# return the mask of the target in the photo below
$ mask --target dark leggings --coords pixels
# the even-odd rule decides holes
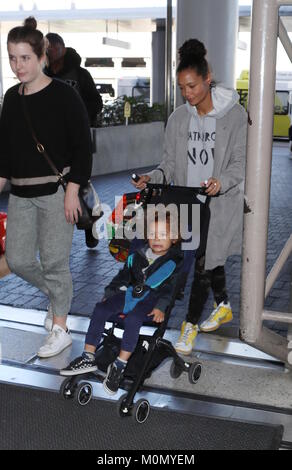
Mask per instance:
[[[86,338],[85,343],[96,347],[99,345],[105,325],[106,321],[119,321],[119,316],[123,311],[125,300],[125,292],[121,292],[113,296],[102,302],[97,303],[92,315]],[[152,320],[148,315],[153,309],[157,302],[157,297],[156,297],[150,293],[146,298],[142,300],[128,313],[126,315],[123,321],[124,327],[124,332],[121,345],[121,349],[129,352],[133,352],[136,346],[139,336],[140,329],[144,322]]]
[[[224,266],[219,266],[211,270],[205,270],[205,255],[210,218],[209,201],[207,198],[206,203],[201,206],[201,222],[200,245],[196,253],[195,269],[189,302],[188,313],[186,319],[186,321],[196,325],[199,321],[205,304],[209,296],[210,288],[212,289],[216,303],[218,306],[221,302],[229,300],[226,289],[226,283]]]
[[[191,290],[191,295],[190,295],[188,312],[186,321],[196,325],[199,321],[205,304],[209,296],[210,288],[212,288],[215,300],[218,306],[223,301],[227,301],[228,297],[226,289],[225,271],[223,266],[219,266],[212,270],[204,270],[205,256],[202,256],[198,259],[197,257],[195,264],[195,270],[194,279]]]

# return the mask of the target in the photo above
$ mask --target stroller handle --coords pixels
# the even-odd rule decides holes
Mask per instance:
[[[151,183],[147,183],[144,191],[147,189],[153,190],[156,189],[162,189],[166,187],[171,188],[171,190],[178,190],[182,192],[196,194],[202,195],[206,195],[205,190],[206,192],[206,187],[189,187],[191,186],[185,187],[187,186],[170,185]]]
[[[137,183],[139,181],[140,177],[138,174],[134,173],[132,175],[133,182],[134,181]]]
[[[149,183],[144,183],[146,184],[146,188],[140,192],[143,192],[147,190],[162,189],[166,187],[166,186],[171,188],[174,190],[178,190],[188,193],[186,192],[191,192],[192,194],[196,193],[194,194],[206,195],[206,188],[204,187],[188,187],[184,186],[170,185],[153,183],[147,182]],[[140,178],[139,174],[133,173],[132,176],[133,181],[138,182]]]

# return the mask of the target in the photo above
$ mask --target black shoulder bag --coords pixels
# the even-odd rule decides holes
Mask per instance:
[[[79,216],[76,225],[79,230],[87,230],[92,228],[92,226],[103,214],[99,198],[90,180],[89,180],[86,186],[80,187],[79,192],[79,200],[82,212]],[[65,192],[66,190],[67,183],[62,173],[58,170],[46,151],[43,145],[39,141],[33,129],[24,98],[24,87],[23,85],[21,97],[24,115],[33,138],[36,144],[37,151],[44,156],[53,173],[57,176],[57,180],[62,186]]]

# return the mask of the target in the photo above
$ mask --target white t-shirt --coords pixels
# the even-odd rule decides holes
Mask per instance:
[[[214,157],[214,151],[216,131],[216,120],[214,117],[194,115],[191,117],[188,138],[188,165],[187,186],[194,187],[200,187],[202,182],[209,179],[213,175]],[[205,200],[205,197],[200,197],[201,200]]]

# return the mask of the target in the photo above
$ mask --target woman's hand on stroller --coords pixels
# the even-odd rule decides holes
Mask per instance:
[[[149,316],[153,316],[153,318],[152,320],[157,323],[162,323],[164,321],[165,315],[162,311],[156,308],[154,308],[150,314],[147,315]]]
[[[139,177],[138,181],[135,181],[133,178],[131,181],[134,186],[139,190],[144,190],[148,184],[146,183],[150,181],[150,177],[147,175],[139,175]]]
[[[201,186],[205,188],[205,194],[209,196],[214,196],[220,192],[221,186],[221,182],[217,179],[212,177],[203,183],[201,183]]]

